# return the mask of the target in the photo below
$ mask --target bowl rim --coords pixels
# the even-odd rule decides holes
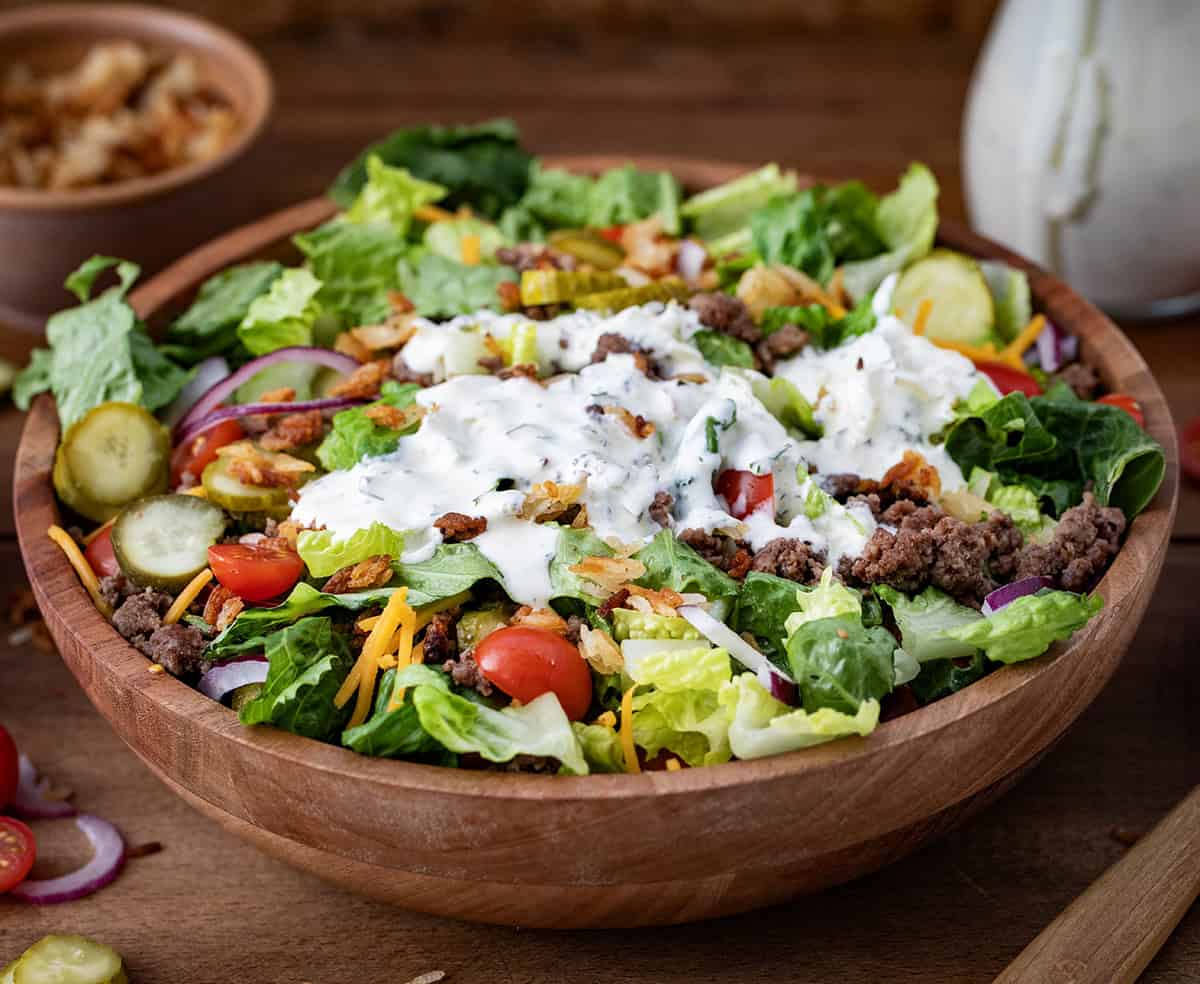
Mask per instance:
[[[1092,640],[1138,602],[1147,577],[1156,578],[1168,545],[1178,498],[1178,453],[1174,423],[1162,391],[1135,347],[1110,319],[1052,275],[1010,251],[944,219],[939,223],[938,242],[982,257],[1000,259],[1028,272],[1037,307],[1079,334],[1085,352],[1102,342],[1110,349],[1106,362],[1120,370],[1121,387],[1143,403],[1151,435],[1163,446],[1167,462],[1163,484],[1151,505],[1137,518],[1119,554],[1095,590],[1106,599],[1105,609],[1064,647],[1034,661],[999,668],[980,681],[948,697],[880,725],[868,738],[850,738],[778,756],[670,772],[550,776],[467,770],[361,756],[347,749],[269,728],[244,728],[233,713],[172,676],[146,673],[148,659],[119,636],[94,606],[60,550],[45,535],[46,527],[60,516],[48,475],[59,426],[50,396],[39,396],[25,424],[14,470],[14,499],[18,537],[30,580],[46,605],[53,595],[70,595],[83,615],[74,624],[52,611],[81,649],[115,663],[108,669],[161,710],[218,739],[234,742],[279,764],[314,769],[391,792],[410,791],[481,800],[510,799],[569,803],[636,799],[649,795],[679,796],[849,767],[894,755],[899,747],[936,736],[979,711],[1022,699],[1021,691],[1066,661],[1084,660]],[[330,218],[338,209],[329,199],[313,198],[230,232],[191,252],[129,294],[132,305],[147,321],[192,291],[206,276]],[[695,187],[743,174],[755,165],[683,157],[630,155],[545,155],[546,164],[588,172],[632,161],[640,166],[668,168]],[[1110,674],[1117,661],[1110,656],[1101,670]]]
[[[0,37],[18,35],[31,29],[60,27],[67,35],[82,24],[99,25],[117,35],[125,24],[135,23],[162,37],[158,44],[164,47],[191,48],[198,39],[221,51],[236,70],[233,84],[248,91],[249,116],[240,125],[234,140],[213,158],[108,185],[61,191],[22,189],[0,186],[0,209],[31,212],[55,212],[114,207],[163,195],[221,170],[243,155],[260,137],[270,117],[275,101],[274,83],[265,62],[251,46],[230,31],[202,17],[169,8],[132,3],[103,4],[55,3],[0,11]]]

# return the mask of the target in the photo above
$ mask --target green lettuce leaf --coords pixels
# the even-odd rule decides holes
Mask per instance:
[[[340,173],[329,191],[330,197],[344,208],[349,207],[367,180],[367,161],[377,156],[384,164],[405,168],[415,176],[447,188],[445,207],[452,209],[466,205],[494,220],[520,200],[528,185],[531,156],[520,147],[518,129],[512,120],[499,118],[474,125],[460,126],[422,126],[398,130],[366,148],[360,156]]]
[[[802,623],[788,636],[787,649],[792,675],[801,688],[804,709],[811,712],[825,706],[855,716],[864,701],[881,698],[892,690],[895,682],[895,640],[886,629],[879,627],[866,628],[856,615],[845,614]]]
[[[752,380],[752,389],[765,408],[785,427],[813,440],[819,439],[824,433],[822,425],[816,421],[813,407],[795,385],[781,376],[768,379],[762,377]]]
[[[751,214],[771,200],[792,195],[796,192],[797,178],[794,172],[782,172],[777,164],[771,163],[759,169],[690,197],[680,207],[680,214],[697,237],[710,243],[747,231]]]
[[[707,642],[698,640],[694,648],[666,648],[643,656],[636,661],[626,661],[625,671],[635,683],[654,687],[657,691],[673,693],[694,690],[707,690],[716,691],[731,678],[732,670],[729,653],[723,649],[709,647]]]
[[[554,693],[546,693],[520,707],[512,706],[496,710],[435,686],[419,685],[412,690],[412,700],[422,728],[443,746],[458,754],[475,753],[491,762],[508,762],[520,754],[556,758],[566,772],[584,776],[589,770],[579,741]]]
[[[401,236],[406,236],[412,224],[415,210],[445,198],[447,189],[438,184],[420,179],[402,167],[390,166],[377,156],[370,156],[366,164],[367,181],[344,213],[343,219],[346,223],[379,225],[390,228]]]
[[[369,528],[359,530],[346,540],[335,540],[333,532],[326,530],[301,530],[298,539],[298,551],[312,577],[327,577],[344,567],[358,563],[372,556],[385,555],[397,559],[403,551],[404,536],[379,522],[373,522]]]
[[[595,180],[589,176],[577,174],[561,169],[545,169],[535,160],[530,171],[529,185],[519,206],[540,225],[559,228],[581,228],[588,224],[591,205],[591,198]]]
[[[946,630],[947,634],[962,642],[983,650],[990,660],[1005,663],[1015,663],[1043,655],[1053,642],[1067,639],[1103,608],[1103,599],[1097,595],[1079,595],[1069,592],[1044,590],[1017,599],[992,614],[968,624]]]
[[[474,217],[467,217],[434,223],[427,227],[423,238],[424,244],[431,253],[461,263],[463,252],[463,240],[468,236],[475,236],[479,239],[481,257],[486,263],[494,260],[496,250],[507,244],[507,238],[497,226]]]
[[[634,740],[651,759],[663,751],[677,756],[691,766],[709,765],[727,761],[731,758],[728,733],[730,716],[728,710],[719,703],[718,691],[706,689],[675,691],[656,690],[634,695],[632,725]]]
[[[924,705],[946,697],[983,678],[990,669],[986,656],[979,650],[974,650],[974,656],[957,660],[943,659],[922,663],[919,675],[908,684],[918,703]]]
[[[832,568],[826,566],[817,585],[810,590],[797,590],[797,611],[787,617],[785,627],[789,637],[805,624],[813,621],[847,615],[860,622],[863,610],[861,594],[838,581],[834,581]]]
[[[993,298],[995,317],[995,330],[1003,342],[1012,342],[1033,317],[1030,285],[1026,273],[1001,261],[983,260],[979,264]]]
[[[413,404],[420,387],[412,383],[402,384],[388,379],[381,387],[380,399],[371,404],[340,411],[333,416],[331,430],[317,449],[317,457],[322,466],[328,471],[349,469],[365,458],[388,454],[397,449],[401,437],[417,431],[420,421],[400,431],[378,424],[367,416],[366,410],[371,406],[385,405],[400,408]]]
[[[715,366],[734,366],[753,369],[755,365],[755,354],[748,343],[720,332],[708,330],[699,330],[692,336],[691,341],[699,350],[706,361]]]
[[[277,262],[262,261],[233,266],[209,278],[200,288],[194,301],[166,330],[164,349],[180,361],[191,364],[213,355],[227,352],[237,345],[237,330],[255,299],[266,293],[285,268]]]
[[[485,265],[469,266],[432,253],[425,253],[416,260],[401,261],[398,268],[401,288],[406,297],[413,303],[418,314],[434,318],[447,318],[484,309],[499,310],[500,304],[497,289],[501,283],[517,280],[516,272],[510,267]]]
[[[937,201],[939,189],[933,174],[923,164],[913,163],[902,177],[897,190],[880,200],[876,214],[876,228],[888,252],[842,264],[843,284],[851,296],[860,302],[870,296],[886,277],[927,254],[933,245],[938,223]]]
[[[590,773],[623,773],[625,769],[625,760],[618,733],[612,728],[572,721],[572,728],[579,742]]]
[[[852,735],[865,736],[871,733],[877,725],[880,712],[880,703],[873,699],[862,700],[853,716],[829,707],[823,707],[811,712],[792,708],[771,696],[753,674],[745,673],[737,676],[720,691],[720,702],[730,712],[729,739],[732,752],[737,758],[746,760],[786,753]]]
[[[264,641],[269,667],[267,678],[260,695],[240,708],[239,719],[245,725],[271,724],[283,730],[318,740],[330,740],[340,733],[352,707],[336,708],[333,699],[353,664],[344,637],[334,632],[330,618],[305,618],[273,634]]]
[[[560,527],[556,544],[556,552],[549,565],[549,577],[553,593],[552,600],[575,599],[593,606],[602,604],[606,597],[595,584],[572,572],[569,568],[592,556],[612,556],[613,550],[590,529],[579,529]]]
[[[373,713],[362,724],[342,732],[341,744],[360,754],[374,757],[426,759],[444,752],[441,745],[424,730],[413,702],[411,689],[406,693],[400,706],[393,710],[388,710],[394,688],[398,686],[412,688],[422,685],[449,691],[450,685],[444,672],[426,664],[413,664],[398,669],[389,669],[382,676],[376,697]]]
[[[349,327],[379,323],[392,312],[388,293],[399,289],[398,264],[412,248],[402,234],[390,225],[352,223],[335,220],[294,238],[294,242],[305,256],[309,267],[322,284],[316,298],[322,309],[336,316],[340,326]]]
[[[784,660],[787,633],[786,624],[788,617],[800,611],[799,590],[796,582],[765,573],[750,571],[744,579],[729,623],[739,633],[750,632],[759,642],[762,649],[769,658]]]
[[[68,278],[68,283],[81,301],[79,306],[56,313],[47,321],[46,334],[50,348],[33,353],[30,364],[14,381],[14,399],[20,409],[27,409],[34,395],[48,391],[54,395],[61,424],[64,430],[97,405],[111,400],[139,404],[152,411],[171,403],[191,375],[155,349],[125,297],[141,270],[136,265],[106,257],[94,257]],[[90,300],[90,291],[99,273],[115,266],[119,283]]]
[[[587,225],[597,227],[629,224],[657,214],[661,218],[664,232],[676,236],[680,230],[680,187],[675,178],[667,172],[643,171],[629,164],[605,172],[596,181],[590,192]]]
[[[910,599],[888,585],[877,585],[873,590],[876,595],[889,605],[901,633],[901,646],[919,662],[970,658],[977,652],[977,648],[947,634],[947,630],[978,622],[982,617],[977,611],[957,603],[948,595],[934,587],[928,587]]]
[[[322,286],[321,282],[306,268],[294,268],[286,270],[275,279],[266,293],[254,298],[237,329],[238,339],[250,354],[257,356],[288,346],[311,346],[314,341],[313,326],[320,312],[316,297]]]
[[[761,326],[765,334],[770,334],[787,324],[795,324],[808,333],[812,345],[819,349],[836,348],[850,339],[873,331],[877,320],[871,306],[871,300],[869,296],[840,318],[836,318],[823,306],[818,304],[767,308],[763,313]]]
[[[711,601],[723,598],[733,598],[740,592],[737,582],[701,557],[698,553],[680,541],[668,530],[662,530],[634,556],[645,565],[646,573],[636,582],[643,586],[654,589],[670,588],[680,593],[700,593]]]
[[[629,639],[643,640],[654,639],[687,640],[699,640],[702,636],[692,625],[683,618],[638,611],[633,609],[617,608],[612,611],[613,635],[615,640],[622,641]]]

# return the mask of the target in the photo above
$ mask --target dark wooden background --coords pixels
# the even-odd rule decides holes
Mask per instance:
[[[0,963],[46,931],[85,932],[123,950],[138,982],[401,983],[426,970],[445,969],[449,982],[856,982],[969,982],[990,980],[1040,929],[1200,778],[1200,687],[1195,639],[1200,636],[1200,491],[1186,487],[1175,537],[1158,594],[1118,677],[1049,758],[1000,804],[940,844],[882,873],[817,897],[749,916],[693,927],[624,933],[545,933],[475,927],[406,914],[355,898],[269,861],[197,816],[157,784],[96,716],[54,655],[0,637],[0,717],[31,756],[71,787],[84,807],[118,821],[131,843],[162,842],[163,852],[133,862],[115,885],[85,902],[42,910],[0,903]],[[489,4],[370,0],[198,0],[179,7],[208,14],[249,37],[266,57],[278,83],[278,111],[256,162],[258,208],[263,212],[318,192],[361,144],[400,124],[512,115],[539,152],[671,152],[758,163],[770,159],[825,176],[860,176],[885,189],[910,159],[925,159],[940,175],[945,214],[964,215],[958,168],[959,122],[970,70],[995,2],[991,0],[822,0],[810,3],[634,0]],[[1200,321],[1129,329],[1163,383],[1177,420],[1200,414]],[[1146,974],[1146,981],[1174,984],[1200,979],[1200,913],[1192,912]],[[22,582],[5,483],[0,488],[0,563],[13,589]],[[67,832],[43,827],[45,853],[67,864],[84,850]],[[21,421],[13,411],[0,414],[0,445],[9,461]]]

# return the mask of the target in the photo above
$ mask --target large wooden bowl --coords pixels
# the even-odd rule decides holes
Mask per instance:
[[[271,729],[241,727],[234,713],[169,676],[148,673],[149,662],[102,620],[46,530],[59,516],[49,478],[58,429],[52,404],[44,397],[30,415],[18,454],[15,477],[16,518],[22,551],[39,605],[66,663],[118,734],[166,784],[199,810],[269,853],[360,893],[429,913],[489,922],[536,927],[607,927],[675,923],[734,913],[842,883],[897,859],[951,828],[1007,789],[1059,739],[1110,678],[1138,627],[1163,563],[1176,500],[1177,450],[1167,404],[1137,350],[1107,318],[1057,280],[989,242],[944,225],[944,243],[978,255],[1002,258],[1029,271],[1038,308],[1080,336],[1084,355],[1112,386],[1141,400],[1150,430],[1168,452],[1167,478],[1154,504],[1138,518],[1116,561],[1099,586],[1107,607],[1066,647],[1030,663],[1002,669],[950,698],[880,726],[872,736],[769,759],[675,772],[569,778],[470,772],[371,758]],[[320,199],[281,212],[193,252],[134,293],[133,304],[152,322],[181,307],[205,277],[232,262],[288,253],[287,238],[328,218],[334,207]],[[642,160],[669,167],[693,188],[725,180],[742,168],[711,163]],[[584,157],[559,162],[593,171],[613,161]]]

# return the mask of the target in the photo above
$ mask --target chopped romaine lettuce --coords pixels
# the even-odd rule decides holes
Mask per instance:
[[[557,168],[545,169],[536,161],[531,168],[529,186],[519,206],[545,226],[564,228],[578,228],[588,225],[594,179]]]
[[[771,199],[795,194],[798,179],[793,171],[782,172],[777,164],[771,163],[759,169],[690,197],[680,207],[680,215],[690,226],[695,235],[711,244],[748,230],[750,216],[757,209],[767,204]],[[729,251],[723,244],[722,251]]]
[[[481,258],[486,261],[493,261],[497,249],[505,246],[507,239],[497,226],[474,217],[465,217],[429,224],[424,235],[424,245],[432,253],[460,263],[464,260],[463,241],[467,236],[478,237]]]
[[[500,310],[498,288],[501,283],[517,280],[515,272],[511,267],[491,265],[469,266],[436,254],[426,252],[417,259],[401,261],[398,268],[401,289],[420,315],[436,318],[472,313],[481,309]]]
[[[587,225],[599,227],[628,224],[657,214],[661,220],[663,231],[672,236],[680,232],[679,204],[680,200],[680,188],[675,178],[667,172],[642,171],[630,164],[624,167],[611,169],[597,179],[590,192]]]
[[[688,640],[646,640],[652,642],[670,641],[677,644],[648,652],[635,661],[626,661],[625,672],[636,684],[652,686],[658,691],[675,692],[694,690],[717,690],[730,679],[732,671],[729,653],[723,649],[709,647],[708,642],[698,641],[690,647],[677,645]]]
[[[763,312],[762,327],[764,332],[770,334],[787,324],[794,324],[807,332],[812,345],[819,349],[835,348],[850,339],[870,332],[874,329],[877,320],[868,295],[842,317],[836,318],[824,306],[817,304],[768,308]]]
[[[990,660],[1006,663],[1014,663],[1034,658],[1043,654],[1053,642],[1067,639],[1103,607],[1103,599],[1097,595],[1080,595],[1069,592],[1044,590],[1017,599],[992,614],[967,624],[946,630],[948,634],[962,642],[983,650]]]
[[[691,342],[697,347],[707,362],[717,366],[733,366],[751,369],[755,367],[755,355],[748,343],[717,331],[702,330],[696,332],[691,338]]]
[[[314,340],[313,326],[321,310],[316,297],[322,286],[321,281],[305,268],[286,269],[275,279],[265,294],[261,294],[252,301],[237,329],[238,340],[251,355],[263,355],[283,347],[312,345]]]
[[[347,539],[335,540],[333,533],[327,530],[303,530],[299,533],[297,548],[312,577],[327,577],[344,567],[358,563],[372,556],[385,555],[397,560],[403,551],[404,536],[379,522],[373,522],[368,528],[358,530]]]
[[[574,599],[593,606],[602,604],[605,599],[604,593],[598,586],[574,573],[569,569],[589,556],[611,556],[613,552],[611,547],[597,536],[592,530],[561,527],[558,534],[555,554],[550,563],[549,572],[553,600],[564,599]]]
[[[727,761],[731,757],[728,734],[730,716],[728,710],[720,704],[718,691],[705,689],[666,691],[655,689],[646,693],[633,695],[633,733],[635,742],[652,758],[664,751],[677,756],[691,766],[709,765]]]
[[[342,733],[342,744],[361,754],[376,757],[405,757],[424,758],[445,754],[442,747],[422,726],[412,700],[412,690],[408,691],[399,707],[388,710],[395,686],[413,688],[422,685],[449,691],[450,685],[445,672],[424,664],[413,664],[397,669],[389,669],[382,676],[376,697],[373,713],[364,723]]]
[[[978,264],[992,295],[995,315],[994,326],[996,332],[1004,343],[1013,341],[1032,318],[1032,304],[1030,287],[1027,275],[1023,271],[1016,269],[1001,261],[983,260]]]
[[[825,706],[855,716],[864,701],[881,698],[893,689],[895,677],[895,639],[882,627],[865,628],[857,615],[845,614],[803,622],[789,634],[787,645],[788,657],[793,677],[800,686],[805,710],[812,712]]]
[[[764,652],[770,657],[783,658],[787,633],[785,625],[789,616],[800,611],[800,590],[796,582],[765,573],[750,571],[744,579],[731,620],[731,626],[739,633],[750,632],[759,641]]]
[[[331,430],[317,449],[317,457],[323,467],[328,471],[350,469],[364,458],[387,454],[395,450],[402,436],[414,432],[419,425],[419,421],[400,431],[378,424],[365,413],[369,406],[385,405],[401,408],[412,404],[419,389],[415,384],[401,384],[389,379],[382,385],[380,399],[371,404],[343,410],[334,415]]]
[[[284,269],[280,263],[263,261],[229,267],[205,281],[191,305],[167,328],[164,349],[173,357],[190,365],[212,355],[227,352],[237,344],[237,327],[245,317],[253,301],[266,292]]]
[[[861,595],[856,591],[833,579],[833,569],[826,566],[817,585],[810,590],[798,590],[797,597],[798,610],[787,617],[785,627],[789,636],[793,634],[803,625],[816,620],[848,615],[861,621],[862,609]]]
[[[781,376],[771,378],[759,377],[751,381],[754,393],[767,410],[788,429],[798,432],[806,438],[817,440],[823,435],[823,427],[815,419],[813,407],[795,385]]]
[[[688,622],[683,618],[649,613],[623,608],[617,608],[612,611],[613,634],[616,641],[633,640],[669,639],[682,640],[697,640],[701,638],[700,633]]]
[[[654,589],[669,588],[680,593],[700,593],[711,601],[722,598],[734,598],[739,592],[738,583],[728,575],[703,559],[696,551],[680,541],[668,530],[663,530],[634,556],[645,565],[646,573],[637,581],[640,585]]]
[[[988,661],[981,650],[975,650],[972,657],[955,660],[947,659],[935,660],[921,664],[921,670],[918,676],[908,684],[912,692],[921,705],[933,702],[958,691],[982,678],[989,670]]]
[[[890,606],[901,633],[901,646],[919,662],[968,658],[974,655],[978,648],[948,634],[948,630],[972,624],[983,617],[975,610],[959,604],[948,595],[936,588],[929,587],[910,598],[888,585],[877,585],[873,592]]]
[[[625,761],[619,735],[613,728],[579,722],[572,722],[572,728],[579,742],[590,773],[621,773],[625,771]]]
[[[393,226],[381,224],[356,224],[336,220],[293,238],[294,242],[307,258],[308,265],[322,285],[316,299],[323,309],[337,317],[340,325],[350,327],[378,323],[392,313],[388,293],[399,288],[398,263],[409,253],[411,246]]]
[[[419,179],[403,167],[390,166],[377,156],[370,156],[366,164],[367,180],[342,217],[344,222],[388,226],[402,236],[407,235],[417,209],[441,200],[447,194],[447,189],[435,183]]]

